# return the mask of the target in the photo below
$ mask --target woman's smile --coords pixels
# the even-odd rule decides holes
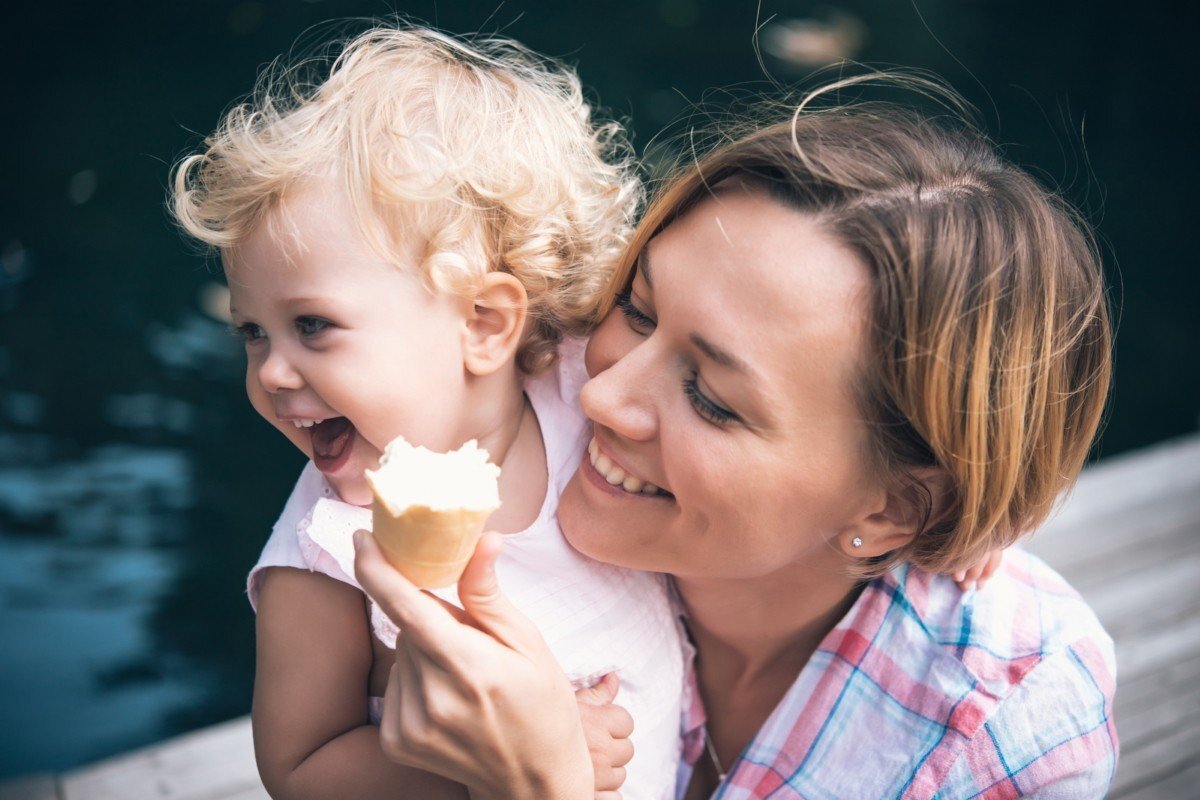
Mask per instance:
[[[673,499],[673,495],[660,487],[629,472],[613,460],[609,455],[602,451],[595,435],[589,443],[586,456],[581,468],[597,487],[608,494],[630,494],[648,498]]]

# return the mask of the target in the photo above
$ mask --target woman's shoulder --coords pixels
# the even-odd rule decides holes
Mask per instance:
[[[1031,553],[1015,547],[1006,554],[1002,566],[984,589],[962,592],[949,577],[903,566],[882,579],[889,602],[900,606],[919,642],[962,665],[970,678],[998,697],[1004,697],[1020,684],[1027,672],[1051,657],[1074,650],[1085,653],[1091,671],[1115,674],[1113,642],[1086,601],[1055,571]],[[1061,668],[1074,669],[1069,659]]]
[[[1031,554],[1014,548],[985,589],[962,593],[950,578],[903,566],[870,583],[831,641],[832,669],[845,660],[856,664],[853,674],[867,674],[867,707],[901,709],[882,723],[875,712],[841,710],[843,731],[857,723],[877,729],[886,723],[890,750],[911,752],[922,741],[937,741],[906,779],[909,787],[921,787],[944,797],[977,796],[1002,783],[1023,795],[1053,785],[1073,797],[1101,797],[1111,779],[1118,748],[1111,710],[1115,688],[1115,659],[1112,641],[1084,600],[1061,576]]]

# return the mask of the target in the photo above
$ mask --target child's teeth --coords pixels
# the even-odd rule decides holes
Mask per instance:
[[[595,466],[598,472],[606,476],[613,466],[611,460],[605,455],[601,454],[596,458]]]
[[[614,467],[605,476],[608,483],[612,485],[622,484],[626,477],[626,475],[623,470],[618,467]]]
[[[643,493],[650,494],[654,494],[658,491],[658,487],[646,481],[642,486],[640,490]]]
[[[594,438],[589,441],[588,450],[589,455],[594,459],[595,459],[598,449],[598,447],[595,439]]]
[[[626,476],[622,483],[622,486],[625,491],[633,493],[640,492],[643,486],[643,482],[640,480],[633,476]]]

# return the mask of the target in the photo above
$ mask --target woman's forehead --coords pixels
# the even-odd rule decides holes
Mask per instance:
[[[845,373],[856,373],[865,319],[865,301],[869,278],[865,267],[855,253],[827,233],[811,216],[775,201],[760,190],[725,191],[700,203],[658,234],[639,257],[639,271],[651,290],[660,315],[673,315],[689,329],[685,335],[694,343],[696,337],[763,373],[781,380],[794,376],[799,361],[819,365],[831,374],[819,377],[836,382]],[[807,368],[803,380],[815,379]]]

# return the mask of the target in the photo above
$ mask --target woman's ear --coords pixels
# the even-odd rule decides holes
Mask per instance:
[[[490,272],[484,276],[480,287],[473,299],[473,307],[468,311],[464,332],[464,364],[469,373],[477,377],[493,374],[513,359],[523,337],[528,309],[528,299],[524,288],[518,279],[508,273]]]
[[[908,471],[909,480],[905,485],[881,490],[874,507],[839,533],[838,544],[843,553],[854,558],[874,558],[885,555],[908,544],[918,535],[949,512],[953,499],[953,482],[949,474],[939,467],[921,467]]]

